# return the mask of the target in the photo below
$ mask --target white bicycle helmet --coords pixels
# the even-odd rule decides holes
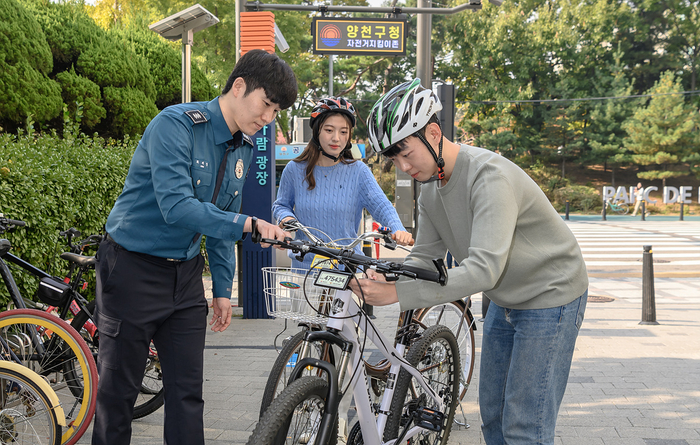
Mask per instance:
[[[424,128],[435,114],[443,109],[438,97],[433,91],[422,86],[418,78],[412,81],[406,82],[394,88],[377,101],[370,112],[367,122],[369,140],[373,150],[379,154],[383,154],[398,142],[410,136],[414,136],[423,142],[435,160],[438,167],[438,174],[430,178],[427,182],[439,179],[444,179],[444,161],[442,157],[443,139],[439,140],[439,151],[438,155],[422,133],[417,132]]]
[[[426,126],[433,115],[443,108],[437,96],[429,89],[423,87],[418,78],[412,81],[406,82],[392,89],[375,103],[369,115],[367,122],[370,143],[374,151],[381,154],[385,152],[393,145]]]

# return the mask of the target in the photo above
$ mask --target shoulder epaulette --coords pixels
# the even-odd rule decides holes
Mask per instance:
[[[206,116],[199,110],[194,109],[196,110],[191,110],[185,111],[185,114],[191,119],[194,124],[198,124],[208,122],[208,120]]]

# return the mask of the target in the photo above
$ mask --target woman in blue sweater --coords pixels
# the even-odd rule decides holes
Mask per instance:
[[[312,110],[310,122],[313,132],[312,138],[300,156],[287,164],[281,176],[277,199],[273,205],[273,217],[282,224],[294,218],[306,226],[321,230],[324,234],[316,234],[323,239],[325,234],[342,243],[348,244],[357,237],[364,207],[382,225],[390,227],[398,244],[410,245],[414,240],[401,223],[396,211],[379,186],[367,165],[352,158],[351,147],[352,130],[356,123],[355,110],[350,102],[342,98],[326,98],[319,101]],[[351,390],[343,398],[339,407],[339,444],[344,444],[347,436],[347,414],[352,398]],[[308,254],[303,262],[299,262],[290,252],[293,268],[309,269],[314,257]],[[361,244],[354,249],[361,254]],[[298,232],[296,236],[306,238],[302,233]]]
[[[380,188],[368,166],[361,162],[354,162],[351,153],[352,130],[356,123],[355,110],[350,102],[342,98],[324,98],[318,102],[312,110],[310,122],[313,132],[313,137],[299,157],[288,163],[282,173],[277,198],[273,205],[273,217],[281,223],[294,218],[307,226],[319,229],[334,240],[355,238],[358,234],[363,208],[367,209],[374,219],[391,229],[398,244],[407,245],[413,241],[412,236],[405,230],[394,208]],[[302,264],[291,255],[293,267],[309,269],[313,258],[309,255]],[[357,246],[356,250],[361,253],[361,246]]]

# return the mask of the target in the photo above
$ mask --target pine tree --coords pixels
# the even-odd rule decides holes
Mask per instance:
[[[689,173],[688,166],[682,160],[697,152],[696,137],[698,121],[698,111],[685,102],[684,95],[670,93],[679,93],[684,90],[672,71],[667,71],[648,93],[654,95],[646,107],[639,108],[624,126],[629,136],[625,139],[625,147],[633,152],[632,159],[634,163],[643,166],[649,166],[650,170],[637,174],[640,178],[649,180],[662,179],[664,187],[666,179],[685,175]]]

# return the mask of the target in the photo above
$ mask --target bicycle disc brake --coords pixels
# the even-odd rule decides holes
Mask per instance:
[[[353,426],[348,436],[347,445],[364,445],[364,442],[359,421],[353,425]]]

